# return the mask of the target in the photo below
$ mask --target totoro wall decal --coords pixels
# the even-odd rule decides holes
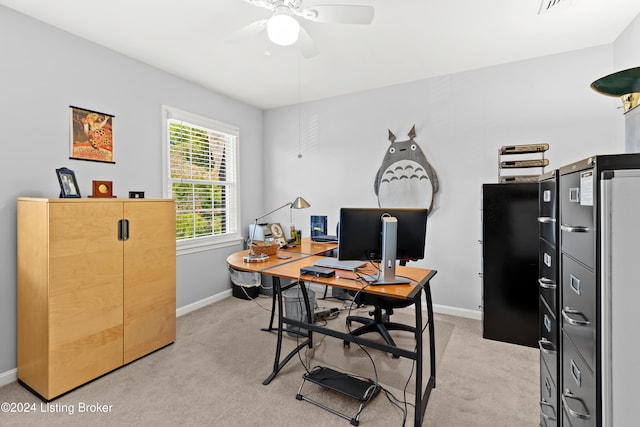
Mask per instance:
[[[433,208],[434,197],[439,187],[437,176],[418,144],[414,140],[416,134],[414,125],[408,134],[410,139],[405,141],[396,141],[396,136],[389,130],[388,138],[391,144],[384,157],[375,177],[374,189],[377,196],[379,207],[427,208],[430,214]]]

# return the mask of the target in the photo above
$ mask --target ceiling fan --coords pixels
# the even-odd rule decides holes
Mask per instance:
[[[253,22],[239,29],[226,38],[228,42],[237,43],[245,40],[265,30],[273,43],[285,46],[291,45],[299,41],[299,46],[302,54],[306,59],[316,55],[320,52],[307,32],[300,24],[297,18],[320,23],[357,24],[365,25],[373,22],[374,10],[372,6],[358,5],[316,5],[301,9],[301,0],[243,0],[246,2],[272,11],[272,17]]]

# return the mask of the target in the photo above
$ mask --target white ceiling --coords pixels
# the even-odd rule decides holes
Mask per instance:
[[[303,8],[317,4],[357,4],[375,6],[375,16],[372,25],[324,24],[304,21],[303,25],[321,51],[318,56],[308,59],[301,57],[296,46],[284,47],[271,44],[264,33],[239,44],[231,44],[224,39],[234,31],[256,20],[269,17],[269,11],[238,0],[0,0],[1,4],[215,91],[265,109],[401,83],[456,72],[611,43],[640,12],[640,0],[564,0],[549,13],[537,14],[542,0],[303,0]]]

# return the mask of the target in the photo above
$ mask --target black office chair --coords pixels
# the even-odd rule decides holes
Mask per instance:
[[[414,303],[404,299],[398,299],[380,296],[367,293],[358,293],[354,302],[359,305],[370,305],[374,307],[373,311],[368,313],[374,317],[351,316],[347,316],[346,323],[350,327],[353,321],[364,324],[355,330],[350,331],[350,335],[357,336],[372,332],[378,332],[389,346],[397,346],[389,333],[390,330],[398,330],[410,332],[415,334],[415,327],[390,321],[390,317],[393,313],[393,309],[404,308]],[[344,345],[348,346],[349,342],[345,340]],[[398,358],[395,354],[393,357]]]

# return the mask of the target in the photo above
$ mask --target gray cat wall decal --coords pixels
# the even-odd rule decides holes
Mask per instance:
[[[437,176],[420,147],[415,141],[416,133],[414,125],[408,134],[410,139],[405,141],[396,141],[396,136],[389,130],[388,138],[391,143],[376,174],[374,185],[374,189],[378,199],[379,207],[428,208],[430,214],[433,208],[434,197],[439,188]]]

